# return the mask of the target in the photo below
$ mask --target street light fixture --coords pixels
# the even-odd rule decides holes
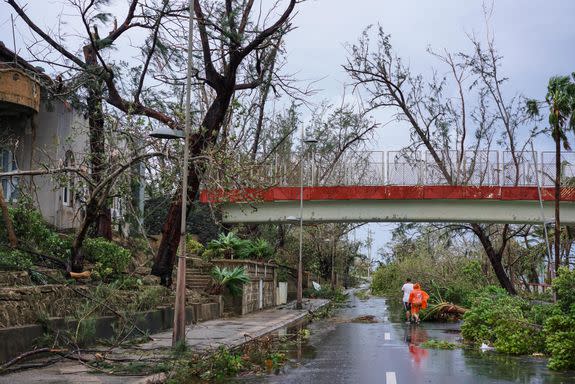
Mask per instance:
[[[177,130],[175,130],[165,126],[160,126],[152,131],[149,135],[150,136],[154,138],[165,139],[178,139],[185,138],[185,132]]]
[[[303,305],[303,266],[302,262],[303,248],[303,197],[304,173],[305,149],[304,144],[311,145],[318,142],[317,138],[309,137],[304,137],[304,129],[302,126],[301,132],[302,154],[300,161],[300,206],[299,219],[300,223],[299,240],[298,274],[297,281],[296,309],[302,309]]]
[[[192,63],[193,37],[193,1],[189,0],[189,22],[188,45],[187,67],[186,90],[185,123],[183,132],[174,130],[167,127],[159,127],[150,134],[151,137],[166,139],[185,139],[184,150],[184,156],[182,168],[182,194],[180,240],[176,284],[176,293],[174,313],[174,320],[172,340],[172,347],[176,347],[178,344],[185,343],[185,328],[186,324],[185,315],[186,289],[186,229],[188,177],[189,151],[189,146],[191,118],[190,114],[191,92]]]

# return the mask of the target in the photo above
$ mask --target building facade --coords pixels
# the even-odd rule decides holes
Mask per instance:
[[[62,173],[43,175],[17,175],[12,173],[23,171],[31,171],[80,166],[86,157],[88,150],[88,121],[80,112],[76,111],[63,100],[50,98],[44,85],[51,81],[42,70],[31,65],[8,49],[0,42],[0,180],[5,200],[9,203],[14,203],[25,196],[33,201],[48,223],[60,229],[72,229],[78,227],[83,215],[80,202],[82,195],[80,188],[76,188],[76,179],[73,173]]]

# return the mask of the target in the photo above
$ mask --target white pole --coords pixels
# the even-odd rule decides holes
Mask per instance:
[[[299,243],[298,273],[297,280],[297,288],[296,305],[296,309],[302,309],[303,283],[303,267],[302,263],[303,245],[303,189],[304,163],[305,156],[304,147],[304,128],[302,124],[301,135],[301,150],[302,152],[300,162],[300,210],[299,214],[300,220]]]
[[[533,145],[532,140],[530,144],[531,145],[532,155],[534,163],[535,171],[535,175],[538,191],[539,203],[540,209],[540,213],[543,226],[546,245],[547,249],[548,263],[552,263],[551,256],[551,251],[548,237],[547,226],[547,221],[544,214],[544,209],[542,200],[541,185],[539,178],[539,167],[537,161],[537,157]],[[555,271],[554,267],[549,268],[550,272],[550,277],[552,281],[555,277]],[[555,292],[553,292],[554,301],[556,301]]]

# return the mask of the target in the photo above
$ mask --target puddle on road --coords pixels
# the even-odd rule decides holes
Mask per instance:
[[[575,372],[558,373],[547,370],[545,358],[505,356],[495,353],[464,349],[447,350],[422,348],[421,344],[429,340],[435,340],[459,344],[461,337],[458,323],[426,323],[418,326],[405,324],[404,314],[400,303],[391,303],[382,298],[371,298],[365,301],[359,300],[350,295],[350,303],[337,310],[334,317],[278,331],[278,336],[294,334],[304,329],[309,329],[309,337],[281,346],[289,361],[286,365],[272,373],[258,376],[252,375],[236,378],[231,382],[242,383],[306,383],[329,384],[353,382],[380,383],[382,361],[403,373],[406,369],[415,379],[402,382],[426,382],[437,383],[452,382],[456,376],[459,382],[472,383],[549,383],[554,384],[575,383]],[[376,322],[352,322],[358,318],[368,318]]]

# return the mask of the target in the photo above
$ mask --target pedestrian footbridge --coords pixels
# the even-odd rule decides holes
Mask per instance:
[[[205,188],[199,198],[204,203],[217,202],[222,210],[224,223],[272,223],[289,222],[300,218],[300,204],[303,204],[302,217],[305,222],[461,222],[537,224],[554,220],[554,160],[551,153],[529,154],[513,159],[490,152],[482,158],[447,167],[449,173],[440,172],[434,162],[415,157],[409,158],[390,152],[385,162],[381,152],[355,154],[353,161],[341,159],[324,167],[315,159],[310,159],[300,172],[302,164],[294,161],[261,165],[251,170],[255,185],[238,188]],[[571,179],[575,180],[575,166],[562,158],[561,219],[562,224],[575,224],[575,187],[571,187]],[[568,160],[574,154],[567,153],[563,155]],[[374,154],[381,160],[373,162]],[[527,155],[533,160],[526,161]]]

